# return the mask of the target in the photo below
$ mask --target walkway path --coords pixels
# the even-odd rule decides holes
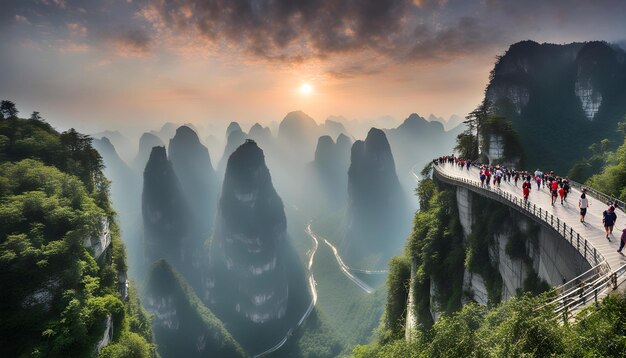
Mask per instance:
[[[590,243],[604,258],[612,271],[616,270],[626,262],[626,257],[616,252],[619,246],[621,231],[626,225],[626,215],[621,209],[616,209],[617,221],[614,231],[614,235],[609,242],[605,234],[602,221],[602,212],[607,209],[607,204],[588,195],[590,205],[586,217],[586,223],[580,223],[578,200],[581,194],[577,189],[572,188],[565,205],[561,205],[558,199],[556,204],[552,207],[550,193],[546,187],[538,191],[534,182],[533,188],[529,197],[529,202],[560,219]],[[479,189],[479,170],[473,167],[469,170],[460,168],[452,164],[445,163],[434,166],[436,171],[459,180],[471,180],[475,186]],[[516,186],[512,183],[503,182],[500,187],[503,192],[511,194],[519,200],[523,200],[521,182]],[[592,267],[596,264],[589,260]]]

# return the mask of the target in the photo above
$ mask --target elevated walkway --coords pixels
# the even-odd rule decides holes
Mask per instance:
[[[591,191],[587,194],[590,204],[584,223],[580,222],[578,200],[581,194],[579,185],[573,186],[565,205],[560,205],[560,200],[553,206],[551,202],[551,196],[547,188],[537,190],[536,183],[532,188],[528,202],[524,203],[520,181],[517,185],[503,181],[500,186],[480,187],[479,170],[473,167],[468,170],[449,163],[434,165],[433,175],[440,180],[451,185],[464,187],[478,194],[498,201],[518,211],[554,231],[570,243],[593,268],[556,289],[558,297],[553,303],[557,306],[555,312],[567,319],[574,313],[591,302],[595,302],[610,291],[617,288],[626,275],[626,256],[617,253],[622,228],[626,227],[626,214],[620,204],[616,209],[617,221],[611,241],[607,240],[602,221],[602,213],[608,206],[605,201],[609,196]]]

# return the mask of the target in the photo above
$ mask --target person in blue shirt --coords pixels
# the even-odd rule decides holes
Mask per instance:
[[[608,209],[603,212],[603,221],[606,234],[606,238],[610,241],[610,239],[609,235],[612,235],[612,233],[617,217],[615,213],[615,208],[612,204]]]

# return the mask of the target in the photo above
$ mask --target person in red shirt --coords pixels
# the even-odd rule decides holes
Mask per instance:
[[[531,186],[530,182],[527,180],[522,184],[522,188],[524,200],[525,204],[528,200],[529,195]]]
[[[561,204],[564,205],[564,200],[566,192],[564,188],[562,186],[558,191],[559,197],[560,195]]]
[[[555,204],[557,198],[558,184],[555,179],[550,184],[551,193],[552,199],[552,205],[556,205]]]

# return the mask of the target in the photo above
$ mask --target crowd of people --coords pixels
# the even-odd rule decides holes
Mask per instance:
[[[433,165],[445,164],[445,163],[453,165],[463,170],[469,171],[472,166],[478,169],[478,173],[480,181],[480,186],[484,188],[490,188],[494,186],[499,188],[503,182],[517,187],[521,181],[521,186],[524,203],[528,204],[529,197],[534,183],[538,192],[546,188],[551,197],[551,203],[553,207],[560,198],[560,205],[566,205],[568,196],[571,192],[571,186],[568,176],[563,177],[555,175],[554,171],[544,172],[538,168],[533,172],[497,165],[483,164],[461,158],[454,156],[443,156],[433,160]],[[617,218],[615,211],[615,202],[608,202],[608,207],[603,213],[603,223],[606,235],[606,239],[610,241],[613,235],[613,231]],[[580,197],[578,200],[578,206],[580,213],[580,222],[585,224],[585,217],[590,206],[590,202],[587,197],[587,188],[582,188]],[[621,254],[623,249],[626,244],[626,227],[622,232],[620,240],[620,246],[617,252]]]

